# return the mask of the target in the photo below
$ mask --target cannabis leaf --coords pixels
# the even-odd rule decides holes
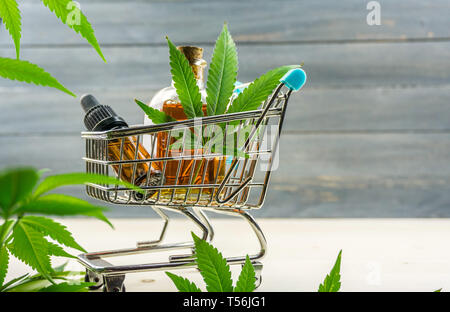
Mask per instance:
[[[9,234],[12,229],[14,225],[14,221],[12,220],[6,220],[0,227],[0,248],[3,247],[5,240]]]
[[[139,106],[154,124],[166,123],[167,122],[176,121],[176,119],[175,119],[163,112],[153,108],[136,99],[135,100],[136,104]]]
[[[93,205],[86,201],[68,195],[58,194],[49,194],[51,195],[46,195],[23,205],[16,211],[19,213],[43,214],[52,215],[84,215],[94,217],[105,222],[113,227],[107,218],[103,215],[104,207],[97,206]]]
[[[21,218],[21,222],[26,224],[45,235],[50,237],[61,244],[81,251],[86,252],[74,239],[71,233],[67,230],[65,226],[51,219],[45,217],[37,216],[25,216]]]
[[[290,70],[295,68],[299,68],[301,65],[285,65],[269,71],[258,78],[253,82],[241,93],[237,97],[229,108],[227,113],[243,112],[244,111],[254,110],[258,108],[264,100],[266,100],[280,82],[279,80]]]
[[[14,256],[22,261],[36,270],[48,279],[51,280],[49,273],[51,270],[50,259],[48,253],[48,243],[43,236],[43,234],[35,230],[29,226],[23,223],[19,220],[13,230],[13,242],[7,247]]]
[[[0,227],[0,291],[36,291],[53,283],[58,279],[67,280],[66,275],[71,272],[64,272],[64,266],[52,269],[50,263],[50,256],[56,256],[70,258],[75,258],[63,249],[63,246],[47,241],[46,236],[62,245],[80,250],[85,251],[74,239],[65,226],[46,217],[23,215],[27,214],[84,215],[96,217],[112,226],[103,214],[104,208],[93,205],[86,201],[73,197],[61,194],[41,195],[62,185],[90,183],[111,183],[129,185],[111,177],[91,174],[79,173],[50,176],[37,186],[33,195],[33,191],[43,171],[38,171],[33,168],[15,168],[0,172],[0,207],[3,211],[4,222]],[[30,277],[26,275],[12,280],[2,285],[6,274],[9,262],[9,253],[40,273]],[[45,291],[61,291],[65,289],[73,291],[85,290],[88,285],[84,283],[82,288],[62,285],[57,287],[50,287]],[[144,192],[140,189],[136,188],[140,192]]]
[[[169,272],[165,272],[173,282],[177,288],[179,292],[201,292],[201,290],[194,284],[196,283],[191,282],[186,278],[173,274]]]
[[[195,256],[196,262],[205,283],[207,291],[212,292],[232,292],[233,290],[230,267],[227,261],[217,249],[207,242],[199,238],[192,231],[192,235],[195,245]],[[246,256],[246,260],[238,280],[237,285],[234,291],[249,292],[253,291],[255,288],[255,274],[253,266],[248,256]],[[200,292],[201,290],[192,282],[185,278],[166,272],[166,273],[173,282],[179,291],[186,292]]]
[[[0,57],[0,76],[8,79],[31,83],[38,85],[46,86],[55,88],[75,97],[76,95],[67,89],[53,77],[43,69],[38,66],[27,61],[13,59]]]
[[[0,207],[6,215],[9,211],[9,209],[19,202],[27,197],[31,193],[39,178],[37,172],[32,168],[19,168],[13,169],[6,170],[0,173]]]
[[[51,285],[47,287],[39,289],[38,292],[88,292],[89,290],[88,286],[92,286],[96,284],[94,283],[90,283],[84,282],[75,284],[71,284],[67,282]]]
[[[223,155],[234,156],[240,158],[250,158],[250,155],[246,153],[242,150],[245,142],[254,128],[254,125],[251,124],[247,125],[235,125],[231,124],[227,129],[222,132],[218,131],[207,143],[209,148],[213,153],[217,151],[218,153],[222,153]],[[251,141],[256,140],[259,136],[260,128],[258,128],[255,133],[255,135]],[[225,137],[222,133],[226,132]]]
[[[6,250],[6,246],[0,248],[0,286],[2,286],[8,269],[9,259],[9,254],[7,248]]]
[[[219,115],[224,113],[230,98],[233,92],[238,69],[238,65],[236,47],[225,23],[222,30],[216,42],[208,73],[207,90],[207,96],[206,100],[207,104],[207,112],[208,116]]]
[[[17,2],[14,0],[0,0],[0,16],[4,23],[5,27],[9,32],[13,39],[16,51],[16,58],[19,59],[20,50],[21,28],[21,17]]]
[[[178,50],[174,44],[166,36],[169,48],[171,73],[175,88],[185,113],[188,119],[192,119],[196,117],[203,117],[201,94],[200,93],[191,67],[190,66],[188,61],[182,52]]]
[[[254,291],[256,287],[255,282],[256,281],[255,276],[255,272],[252,264],[250,260],[248,255],[247,254],[246,259],[246,260],[241,272],[238,280],[235,287],[234,292],[250,292]]]
[[[321,283],[318,290],[320,292],[338,292],[341,286],[340,277],[340,269],[341,261],[342,249],[339,253],[335,263],[329,275],[327,275],[322,285]]]
[[[209,244],[192,233],[195,245],[195,255],[197,264],[201,274],[206,284],[206,288],[208,292],[233,292],[230,268],[226,260],[218,250]]]
[[[50,242],[48,242],[48,254],[51,255],[61,257],[72,258],[76,258],[76,257],[68,253],[60,246]]]
[[[49,191],[61,186],[70,185],[91,183],[102,184],[113,184],[122,185],[132,189],[140,193],[144,194],[143,190],[130,183],[116,179],[117,178],[102,175],[98,174],[76,173],[67,173],[65,174],[61,174],[49,176],[47,177],[39,184],[34,193],[34,197],[37,197]]]
[[[4,284],[5,285],[0,286],[0,292],[2,292],[9,288],[12,285],[21,281],[30,275],[28,274],[26,274],[19,277],[13,279]]]
[[[24,275],[18,278],[13,279],[1,287],[0,286],[0,291],[7,292],[35,292],[52,285],[48,280],[39,273],[29,276],[29,274]],[[81,277],[85,274],[82,272],[64,271],[67,262],[60,266],[52,268],[52,270],[49,274],[53,280],[55,282],[59,280],[63,280],[62,284],[63,283],[73,282],[79,284],[78,277]],[[86,291],[88,286],[92,285],[92,283],[80,283],[85,285]]]
[[[242,150],[242,146],[238,148],[238,147],[234,146],[231,144],[226,144],[224,145],[220,143],[221,144],[211,144],[210,147],[210,152],[213,153],[218,153],[224,155],[241,159],[246,159],[250,158],[250,155],[243,151]]]
[[[49,8],[62,22],[71,28],[77,33],[79,33],[82,37],[86,39],[97,52],[104,62],[107,62],[103,55],[97,40],[94,34],[94,30],[84,14],[80,10],[75,2],[70,0],[42,0],[43,4]]]

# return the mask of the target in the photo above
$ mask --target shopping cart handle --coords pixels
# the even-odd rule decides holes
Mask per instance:
[[[284,75],[280,80],[285,86],[294,91],[298,91],[299,90],[303,87],[306,82],[307,78],[305,71],[299,68],[297,68],[291,70]]]
[[[249,136],[245,142],[242,150],[245,151],[250,143],[258,128],[272,106],[282,87],[284,85],[292,91],[288,92],[297,91],[301,89],[305,83],[307,77],[305,72],[301,68],[296,68],[291,70],[284,75],[280,80],[281,84],[277,88],[271,98],[269,102],[258,119],[256,123]],[[229,201],[234,197],[250,183],[252,179],[251,177],[248,178],[243,182],[233,191],[225,198],[220,198],[220,195],[228,182],[231,176],[232,171],[235,169],[238,164],[238,160],[236,158],[232,163],[223,180],[218,188],[215,196],[216,200],[220,205]]]

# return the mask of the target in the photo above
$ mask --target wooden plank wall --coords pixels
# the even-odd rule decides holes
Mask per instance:
[[[155,91],[169,84],[168,53],[164,37],[168,35],[176,43],[196,44],[205,48],[205,59],[210,60],[213,44],[223,22],[227,21],[238,46],[240,66],[239,81],[250,81],[269,69],[280,65],[304,62],[309,76],[308,85],[291,101],[281,146],[281,165],[274,174],[265,206],[257,212],[258,216],[287,217],[450,217],[450,17],[450,2],[442,0],[413,0],[381,1],[381,26],[368,26],[366,22],[366,1],[279,1],[261,0],[233,1],[197,0],[175,1],[80,1],[83,10],[94,27],[108,62],[104,64],[92,48],[59,21],[38,1],[24,0],[20,5],[23,17],[22,58],[42,66],[77,94],[94,93],[102,103],[108,103],[131,123],[138,124],[144,117],[132,100],[135,96],[148,102]],[[26,164],[49,169],[56,173],[83,170],[82,156],[84,148],[78,133],[83,129],[80,101],[53,90],[0,79],[0,167]],[[110,216],[155,216],[147,208],[113,207]],[[0,31],[0,55],[15,57],[10,38],[3,27]],[[85,198],[82,187],[67,187],[64,192]]]

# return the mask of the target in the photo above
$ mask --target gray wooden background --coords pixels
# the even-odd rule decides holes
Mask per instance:
[[[291,102],[281,146],[281,165],[274,174],[265,206],[255,214],[260,216],[287,217],[450,217],[450,2],[446,0],[421,1],[415,0],[381,1],[381,26],[368,26],[366,22],[366,1],[255,1],[187,1],[81,1],[82,8],[93,26],[108,63],[104,64],[93,49],[83,40],[60,22],[38,1],[20,1],[23,20],[22,58],[39,64],[77,94],[92,93],[102,102],[110,105],[131,123],[140,123],[144,117],[132,100],[134,96],[148,102],[156,90],[169,85],[168,52],[164,38],[167,34],[176,44],[198,44],[205,48],[205,59],[210,60],[213,43],[226,20],[237,44],[240,64],[239,81],[250,81],[271,68],[281,65],[304,62],[310,78],[307,85]],[[41,168],[50,168],[55,173],[82,171],[83,143],[78,133],[84,129],[79,101],[55,90],[1,79],[0,84],[0,167],[26,164]],[[155,216],[146,207],[112,207],[109,216]],[[0,55],[15,57],[11,39],[3,27],[0,31]],[[64,192],[85,198],[82,187],[67,187]]]

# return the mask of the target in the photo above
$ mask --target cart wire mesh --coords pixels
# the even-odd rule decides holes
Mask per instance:
[[[264,201],[273,164],[277,156],[277,149],[286,107],[291,91],[280,84],[259,110],[213,116],[146,126],[132,126],[128,128],[101,132],[83,132],[82,136],[86,142],[86,172],[111,176],[127,181],[131,181],[145,191],[143,195],[123,186],[107,184],[87,184],[87,195],[113,204],[132,205],[151,205],[165,207],[192,207],[222,209],[253,209],[260,208]],[[218,146],[227,147],[231,152],[223,153],[222,148],[212,148]]]

